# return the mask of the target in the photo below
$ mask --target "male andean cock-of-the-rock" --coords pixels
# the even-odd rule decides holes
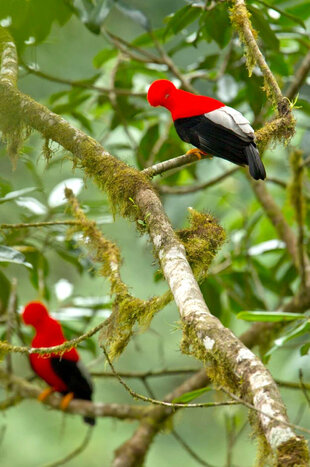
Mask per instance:
[[[41,402],[50,394],[55,391],[59,392],[64,396],[60,405],[61,410],[65,410],[70,402],[74,398],[91,401],[92,397],[93,388],[89,373],[82,363],[79,355],[75,347],[58,354],[52,353],[44,356],[33,351],[29,356],[31,366],[35,373],[49,385],[38,397]],[[23,312],[23,320],[25,324],[33,326],[36,332],[32,342],[32,348],[48,347],[52,347],[63,344],[66,340],[60,323],[49,315],[48,311],[44,304],[38,301],[33,301],[26,305]],[[84,416],[84,421],[90,425],[94,425],[95,421],[94,417],[88,416]]]
[[[153,82],[149,89],[147,96],[148,102],[153,106],[163,106],[170,111],[177,133],[182,140],[198,148],[188,152],[196,152],[199,159],[199,152],[222,158],[241,166],[247,165],[251,176],[257,180],[266,178],[266,173],[254,140],[254,131],[249,122],[240,112],[211,97],[193,94],[176,88],[170,80],[161,79]]]

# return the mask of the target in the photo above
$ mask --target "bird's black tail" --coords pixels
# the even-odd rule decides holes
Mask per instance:
[[[259,180],[259,179],[264,180],[266,177],[266,172],[263,164],[260,158],[259,153],[254,143],[251,143],[245,147],[245,154],[246,156],[250,174],[254,179]]]
[[[86,416],[83,417],[84,422],[92,426],[94,426],[96,423],[96,421],[94,417]]]

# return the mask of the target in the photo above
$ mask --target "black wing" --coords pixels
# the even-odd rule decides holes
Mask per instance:
[[[52,368],[59,378],[66,384],[68,388],[68,392],[74,393],[75,398],[87,400],[91,400],[92,392],[93,390],[90,378],[86,369],[82,366],[80,362],[76,362],[62,358],[54,357],[50,359]]]
[[[174,123],[177,133],[183,141],[190,143],[203,151],[207,153],[227,160],[239,165],[249,165],[245,153],[245,148],[250,144],[255,144],[243,140],[233,133],[224,127],[214,123],[203,115],[192,117],[176,119]]]

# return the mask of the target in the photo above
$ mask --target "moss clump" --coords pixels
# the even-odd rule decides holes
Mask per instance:
[[[254,54],[251,48],[247,46],[247,41],[245,37],[245,33],[244,30],[246,25],[250,30],[255,40],[257,37],[257,32],[253,28],[250,19],[251,15],[245,6],[246,5],[234,5],[230,10],[230,18],[233,26],[238,33],[241,42],[244,44],[245,48],[246,65],[249,73],[249,77],[251,77],[253,69],[256,64],[256,59]]]
[[[93,177],[101,189],[107,192],[110,201],[113,214],[120,213],[121,215],[137,222],[137,229],[145,231],[145,226],[143,216],[138,206],[135,202],[137,193],[142,189],[154,190],[147,177],[140,173],[135,169],[128,166],[121,161],[105,155],[96,153],[93,149],[81,160],[77,161],[77,165],[85,170],[85,174]]]
[[[189,219],[190,227],[186,229],[180,230],[177,233],[185,248],[189,262],[193,270],[195,276],[198,281],[206,277],[208,269],[219,249],[223,244],[226,238],[225,232],[214,217],[207,213],[201,213],[191,208],[189,210]]]
[[[307,443],[302,437],[298,437],[300,438],[296,441],[296,439],[289,440],[278,447],[277,452],[277,466],[286,467],[305,467],[309,466],[309,462],[310,460],[309,455],[309,451]]]
[[[105,339],[108,346],[110,357],[113,358],[120,355],[128,343],[134,331],[134,326],[137,324],[144,327],[148,327],[155,313],[161,309],[172,300],[172,294],[168,292],[159,297],[154,297],[146,301],[132,296],[128,291],[126,284],[122,280],[120,274],[121,256],[118,247],[112,242],[106,239],[97,227],[95,222],[88,219],[79,206],[78,202],[71,190],[66,189],[65,194],[70,204],[74,216],[79,221],[79,225],[70,229],[70,235],[77,230],[82,231],[86,244],[92,255],[93,259],[101,264],[99,273],[110,280],[111,286],[111,294],[115,296],[112,314],[106,321],[106,326],[101,332],[100,339]]]
[[[195,327],[191,322],[183,322],[183,335],[181,343],[181,351],[186,354],[192,355],[207,365],[208,363],[207,372],[208,376],[216,385],[227,389],[235,394],[240,393],[241,387],[241,382],[234,373],[226,354],[220,348],[216,346],[216,342],[221,342],[223,338],[221,330],[214,328],[216,327],[209,328],[202,324],[200,330],[196,323]],[[203,344],[203,336],[207,336],[215,342],[214,347],[208,352]]]
[[[116,296],[111,316],[107,319],[107,325],[101,332],[100,338],[106,340],[106,343],[109,347],[109,354],[112,359],[119,356],[125,348],[134,332],[135,325],[137,324],[144,329],[148,327],[155,313],[156,313],[171,301],[172,297],[169,291],[160,297],[154,297],[145,301],[138,298],[134,297],[129,294],[124,295],[120,294]]]
[[[268,144],[268,143],[273,142],[280,142],[286,145],[288,144],[295,133],[295,126],[296,122],[291,112],[283,116],[266,123],[262,128],[255,132],[255,136],[257,145],[260,152],[263,152]]]

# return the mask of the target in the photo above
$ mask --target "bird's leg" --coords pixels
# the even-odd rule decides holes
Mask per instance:
[[[54,389],[51,387],[47,387],[49,388],[44,389],[39,395],[37,398],[38,401],[43,402],[48,396],[54,392]]]
[[[71,401],[74,397],[74,393],[70,392],[69,393],[65,395],[62,399],[61,403],[60,404],[60,409],[64,411],[66,410]]]
[[[193,148],[186,152],[186,155],[189,155],[194,154],[200,161],[203,158],[207,158],[212,159],[213,157],[212,155],[208,154],[201,150],[197,148]]]

